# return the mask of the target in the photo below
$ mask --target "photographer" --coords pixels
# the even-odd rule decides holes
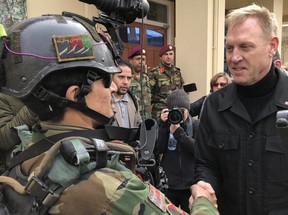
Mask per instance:
[[[190,101],[187,94],[184,90],[180,89],[172,92],[167,99],[167,104],[168,108],[166,108],[161,111],[159,123],[159,132],[157,144],[157,151],[162,157],[160,164],[163,168],[168,178],[168,182],[169,188],[165,192],[169,200],[170,200],[177,206],[181,206],[181,208],[187,212],[189,212],[188,206],[188,202],[190,195],[190,187],[193,181],[194,157],[194,139],[197,128],[198,121],[193,119],[189,114]]]

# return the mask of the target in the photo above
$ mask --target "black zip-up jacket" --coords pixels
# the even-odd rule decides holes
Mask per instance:
[[[192,117],[198,116],[198,118],[200,118],[200,114],[202,109],[202,107],[207,96],[202,96],[201,98],[190,104],[190,108],[189,113]]]
[[[163,154],[160,164],[163,168],[167,176],[168,180],[169,189],[176,190],[182,190],[189,189],[193,182],[194,177],[194,145],[195,141],[194,136],[196,132],[197,128],[197,121],[192,120],[192,117],[189,117],[181,126],[174,131],[174,136],[177,141],[176,149],[172,151],[168,150],[169,129],[170,125],[168,122],[159,121],[159,133],[156,147],[159,154]],[[189,127],[192,131],[185,133]],[[184,124],[189,122],[192,123],[190,126]],[[190,136],[188,135],[190,132]]]
[[[206,99],[204,108],[202,113],[196,142],[195,179],[195,183],[201,180],[210,183],[216,192],[220,213],[222,215],[281,215],[288,214],[288,161],[284,152],[284,147],[276,127],[276,111],[288,109],[288,77],[273,66],[270,71],[272,75],[276,76],[275,87],[270,91],[270,95],[264,105],[262,105],[253,121],[245,108],[241,98],[240,99],[237,93],[238,86],[234,83],[212,94]],[[249,107],[250,114],[255,112],[255,107]],[[250,102],[255,102],[256,97]]]

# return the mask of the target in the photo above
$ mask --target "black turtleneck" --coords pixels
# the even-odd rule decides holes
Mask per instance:
[[[243,103],[253,122],[258,115],[262,110],[263,108],[273,95],[274,90],[277,84],[278,79],[277,74],[276,74],[274,65],[272,63],[272,66],[270,70],[266,76],[262,79],[256,83],[250,86],[245,86],[237,85],[237,88],[239,97]]]

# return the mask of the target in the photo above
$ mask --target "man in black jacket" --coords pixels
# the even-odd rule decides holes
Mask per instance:
[[[189,110],[190,104],[188,95],[184,90],[180,89],[172,92],[167,99],[167,104],[168,108],[166,108],[161,111],[159,123],[159,132],[157,144],[157,153],[162,154],[162,158],[160,164],[163,168],[167,176],[169,189],[164,192],[168,198],[177,206],[181,206],[182,209],[189,213],[188,202],[189,204],[190,188],[193,182],[194,156],[194,139],[197,125],[189,114]],[[183,115],[181,122],[176,122],[177,117],[173,117],[173,113],[177,115],[177,110],[181,111]]]
[[[232,11],[226,18],[227,31],[226,40],[226,54],[228,67],[233,77],[233,83],[222,89],[212,94],[206,99],[202,114],[196,141],[195,182],[207,186],[211,185],[218,199],[219,210],[221,215],[257,215],[288,214],[288,162],[284,152],[284,148],[275,124],[277,111],[288,108],[288,78],[279,69],[275,68],[272,59],[277,50],[279,41],[277,34],[277,22],[275,16],[263,7],[254,4],[249,6]]]

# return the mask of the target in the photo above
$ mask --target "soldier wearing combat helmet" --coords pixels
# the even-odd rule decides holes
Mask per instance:
[[[146,69],[147,71],[146,58],[146,50],[138,46],[130,50],[128,58],[130,64],[133,70],[133,73],[130,88],[129,88],[131,92],[135,95],[138,101],[140,114],[143,120],[149,118],[151,118],[151,92],[149,84],[149,79]]]
[[[152,117],[157,120],[158,120],[162,109],[167,108],[166,102],[167,98],[171,93],[174,90],[182,88],[184,81],[179,68],[174,66],[174,55],[175,47],[171,45],[165,45],[160,49],[159,56],[161,60],[161,63],[150,71],[149,74],[151,90],[152,98],[151,102],[152,104]]]
[[[29,146],[11,161],[8,171],[0,177],[1,211],[7,214],[19,214],[23,215],[40,214],[57,214],[62,215],[75,214],[79,215],[90,214],[110,214],[114,215],[143,214],[186,214],[177,208],[159,191],[152,186],[143,182],[134,174],[133,165],[130,170],[119,162],[119,154],[114,151],[124,152],[132,157],[136,156],[134,151],[129,145],[112,143],[107,132],[103,127],[113,120],[113,107],[111,94],[118,89],[112,81],[112,74],[119,73],[119,69],[112,54],[113,49],[106,44],[113,45],[113,42],[97,33],[90,24],[76,16],[48,15],[25,20],[11,27],[8,32],[8,39],[5,43],[5,54],[0,61],[4,66],[1,92],[19,98],[40,117],[41,124],[35,126],[33,136]],[[206,199],[200,198],[199,205],[194,204],[197,210],[203,211],[203,204],[211,208],[212,214],[216,214],[216,208]],[[205,196],[204,193],[192,197],[196,200],[198,196]],[[115,154],[110,158],[107,156],[108,152]]]

